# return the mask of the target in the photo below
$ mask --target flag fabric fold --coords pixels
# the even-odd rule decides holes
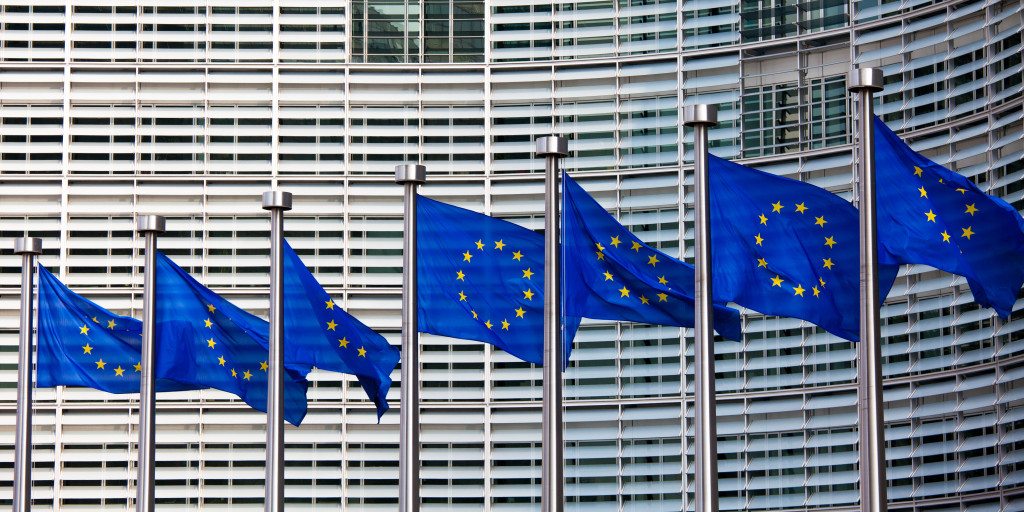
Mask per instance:
[[[506,221],[419,196],[417,209],[418,331],[489,343],[524,361],[543,365],[544,235]],[[563,316],[563,370],[567,365],[572,340],[580,319]]]
[[[860,284],[859,249],[859,214],[853,206],[839,196],[813,185],[763,172],[709,155],[709,178],[711,213],[713,294],[717,300],[732,302],[768,315],[789,316],[809,321],[842,338],[853,341],[859,340],[859,304]],[[887,296],[898,271],[898,265],[880,256],[879,285],[881,300]]]
[[[202,285],[162,253],[158,253],[156,275],[155,348],[157,377],[202,387],[211,387],[237,395],[254,409],[265,412],[267,408],[268,376],[268,323],[234,305]],[[306,414],[307,406],[306,393],[308,385],[302,370],[286,363],[284,379],[284,419],[298,426]]]
[[[649,246],[632,234],[571,178],[563,171],[563,210],[562,221],[565,315],[607,320],[619,320],[688,327],[694,326],[694,307],[695,268],[690,265]],[[733,340],[740,340],[742,336],[739,312],[717,303],[714,307],[714,328],[720,335]]]
[[[400,360],[399,350],[389,344],[385,338],[362,323],[342,309],[327,293],[310,272],[289,244],[284,242],[284,302],[285,361],[292,364],[313,366],[322,369],[355,375],[368,396],[376,404],[378,419],[389,408],[386,398],[392,382],[390,375]]]
[[[925,264],[966,278],[977,303],[994,309],[1003,317],[1009,316],[1024,281],[1024,220],[1014,207],[997,197],[985,194],[971,180],[951,171],[915,152],[879,119],[874,117],[878,231],[880,251],[900,263]]]
[[[50,387],[62,385],[89,387],[112,393],[140,393],[142,323],[134,318],[116,315],[71,291],[40,264],[38,270],[39,279],[37,387]],[[166,379],[157,379],[155,391],[176,391],[202,388],[206,386],[184,384]]]

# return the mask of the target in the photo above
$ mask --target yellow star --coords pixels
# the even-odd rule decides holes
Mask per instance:
[[[943,238],[943,241],[949,243],[950,241],[950,235],[946,232],[948,231],[943,231],[941,234]]]
[[[659,261],[656,256],[657,255],[651,255],[653,256],[649,256],[649,259],[648,264],[651,264],[652,266],[656,266],[656,262],[657,264]]]
[[[327,324],[327,329],[330,330],[334,331],[337,325],[332,319]]]
[[[827,258],[823,259],[823,266],[824,268],[831,269],[834,264],[831,259],[832,258]]]
[[[366,358],[366,352],[365,348],[361,347],[358,349],[358,356]]]
[[[485,326],[489,329],[491,329],[493,325],[493,323],[492,325],[488,319],[485,323]]]
[[[777,287],[775,286],[781,287],[781,283],[785,281],[782,279],[777,275],[775,277],[771,279],[773,287]]]
[[[760,224],[765,225],[767,225],[767,217],[762,214],[759,214]]]
[[[210,303],[207,307],[209,312],[213,313],[217,309],[211,304]]]
[[[601,243],[597,242],[596,245],[599,251],[603,251],[604,249],[604,248]]]
[[[474,319],[477,319],[478,317],[477,313],[473,310],[471,310],[471,312],[473,316]]]
[[[84,326],[80,327],[80,334],[88,335],[89,327],[88,329],[87,325],[82,325]]]
[[[466,301],[467,296],[462,292],[464,291],[460,291],[459,294],[459,300],[462,301]]]
[[[532,272],[530,268],[523,270],[523,278],[530,279],[534,273]]]
[[[814,286],[812,289],[814,298],[815,297],[818,297],[820,293],[820,291],[817,286]]]
[[[972,234],[977,234],[972,231],[971,226],[966,227],[968,228],[962,228],[963,233],[960,237],[966,237],[969,241]]]
[[[233,367],[231,370],[232,377],[236,377],[237,379],[237,373],[235,369]]]
[[[517,251],[516,250],[513,254],[513,259],[516,261],[520,261],[522,257],[522,256],[521,252]]]
[[[761,246],[763,241],[763,239],[760,235],[759,232],[755,237],[756,245]]]
[[[659,294],[655,294],[659,297],[659,302],[667,302],[667,294],[663,293],[657,293]]]
[[[84,352],[82,353],[85,354],[91,354],[92,347],[87,343],[86,345],[82,347]]]
[[[207,319],[203,322],[205,323],[205,327],[210,328],[212,328],[212,321],[209,319]]]
[[[211,338],[207,340],[208,346],[208,347],[212,349],[215,348],[216,343],[212,337]]]
[[[758,267],[765,267],[766,269],[767,265],[766,260],[762,258],[758,258]]]
[[[643,245],[635,241],[633,241],[632,244],[632,249],[633,249],[637,252],[639,252],[639,250],[642,246]]]
[[[137,372],[141,372],[141,364],[135,364],[134,367],[134,371]]]
[[[932,210],[929,210],[929,211],[925,213],[927,220],[934,223],[936,218],[936,214],[934,214]]]
[[[502,324],[502,329],[504,330],[508,330],[510,325],[507,321],[507,319],[501,322]]]
[[[518,318],[524,318],[525,310],[524,310],[520,307],[515,310],[517,319]]]
[[[333,310],[335,304],[332,299],[327,301],[325,301],[325,309],[332,310]]]
[[[472,254],[469,253],[469,251],[465,251],[467,252],[463,253],[464,259],[463,261],[470,262],[471,262]]]
[[[940,184],[944,184],[944,180],[941,178],[940,177],[939,182]]]
[[[923,170],[919,167],[915,166],[914,169],[915,167],[914,175],[919,177],[923,175],[922,174]]]
[[[649,299],[642,295],[640,298],[641,302],[645,305],[649,304]]]
[[[960,194],[965,194],[966,190],[967,189],[959,188],[955,191],[962,193]]]
[[[921,194],[920,198],[921,197],[927,197],[927,193],[923,186],[918,189]]]
[[[617,248],[617,247],[621,242],[618,236],[613,236],[612,235],[610,244],[615,247]]]
[[[629,296],[629,290],[624,286],[623,288],[618,290],[619,292],[620,290],[620,298],[627,297]]]
[[[530,289],[523,291],[525,299],[533,301],[532,300],[532,298],[534,294]]]
[[[797,213],[802,213],[807,209],[804,203],[795,204]]]
[[[93,318],[92,316],[92,320],[94,323],[98,323],[99,322],[98,318],[94,316]]]
[[[798,284],[798,286],[794,288],[795,296],[799,296],[803,297],[803,293],[806,291],[802,286],[801,284]]]
[[[97,365],[97,369],[104,369],[106,363],[101,359],[95,363]]]
[[[783,208],[783,206],[780,201],[772,204],[773,209],[773,213],[780,213]]]
[[[226,361],[224,357],[222,356],[218,357],[219,366],[224,366]]]
[[[661,276],[659,277],[658,278],[659,284],[666,285],[667,285],[668,282],[665,276]]]
[[[267,362],[265,361],[260,363],[260,369],[266,372],[267,371],[268,371],[269,366]]]
[[[834,237],[826,237],[825,241],[825,245],[826,245],[830,248],[831,248],[837,243],[834,241]]]
[[[971,214],[973,216],[975,212],[979,211],[978,210],[975,206],[976,203],[971,203],[973,204],[966,205],[966,209],[965,213]]]
[[[344,338],[338,340],[339,342],[339,347],[342,348],[347,348],[347,346],[349,342],[346,337],[342,337]]]
[[[477,249],[479,250],[483,250],[484,246],[484,244],[482,241],[482,239],[481,239],[476,242]]]
[[[252,375],[250,371],[246,370],[243,374],[243,378],[248,381],[251,380]]]
[[[822,215],[819,217],[814,217],[816,218],[815,225],[817,225],[823,227],[827,222]]]
[[[115,320],[112,319],[108,321],[108,328],[112,330],[113,330],[116,325],[117,325],[115,321]]]
[[[499,250],[503,250],[503,248],[506,244],[504,243],[502,238],[502,240],[495,241],[495,249]]]
[[[118,367],[114,369],[115,373],[116,376],[120,376],[123,377],[124,369],[121,368],[120,365]]]
[[[819,281],[822,287],[824,288],[826,283],[824,279],[821,277],[819,277]]]
[[[595,253],[597,257],[598,260],[602,260],[604,259],[604,255],[603,252],[599,251],[595,251]]]
[[[464,281],[465,274],[460,270],[458,270],[457,273],[457,280]]]
[[[603,275],[605,276],[605,281],[613,280],[613,275],[609,272],[605,271]]]

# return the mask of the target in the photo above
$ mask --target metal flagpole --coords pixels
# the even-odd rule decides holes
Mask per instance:
[[[269,325],[269,366],[268,373],[266,467],[265,486],[265,512],[282,512],[284,508],[284,362],[283,336],[284,332],[283,307],[283,212],[292,209],[292,193],[283,191],[274,190],[262,193],[262,208],[270,211],[271,243]]]
[[[406,164],[395,166],[395,182],[404,185],[403,281],[402,312],[400,412],[399,501],[399,512],[418,512],[420,508],[420,426],[419,415],[420,397],[418,315],[418,290],[416,258],[417,254],[417,187],[425,182],[426,170],[424,165]]]
[[[858,95],[859,121],[857,152],[860,253],[860,342],[858,346],[858,381],[859,405],[858,410],[859,444],[860,510],[864,512],[887,512],[887,503],[883,403],[883,392],[879,301],[877,233],[873,115],[873,93],[883,90],[883,73],[879,68],[861,68],[850,71],[848,89]]]
[[[153,512],[155,505],[155,350],[155,306],[157,235],[165,231],[165,217],[148,214],[137,218],[137,231],[145,236],[143,309],[141,360],[141,375],[139,413],[139,430],[137,496],[136,508],[137,512]]]
[[[695,483],[696,512],[717,512],[719,508],[718,487],[716,409],[712,286],[711,274],[710,199],[708,180],[708,128],[717,125],[717,106],[700,104],[684,107],[684,125],[694,127],[695,246],[695,403],[695,450],[696,454]]]
[[[32,394],[33,383],[32,376],[33,287],[34,258],[42,252],[41,238],[26,237],[15,240],[13,253],[22,255],[22,275],[17,385],[15,444],[13,512],[29,512],[31,505],[31,466]]]
[[[560,242],[559,159],[568,155],[567,139],[556,136],[546,136],[537,139],[537,157],[545,157],[545,267],[543,340],[542,441],[542,491],[541,512],[562,512],[564,505],[564,450],[562,408],[562,368],[563,352],[562,341],[561,266]]]

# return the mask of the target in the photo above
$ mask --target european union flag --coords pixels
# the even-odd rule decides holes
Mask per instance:
[[[133,318],[116,315],[71,291],[40,264],[38,268],[39,281],[37,387],[50,387],[65,385],[89,387],[112,393],[136,393],[140,392],[141,358],[141,322]],[[201,388],[158,378],[155,391],[174,391]]]
[[[268,373],[268,347],[265,343],[269,332],[269,323],[240,309],[199,283],[163,254],[157,253],[155,324],[156,376],[202,387],[211,387],[237,395],[253,408],[265,412],[267,407]],[[285,420],[297,426],[302,420],[307,410],[306,393],[308,384],[303,373],[285,365]]]
[[[563,172],[563,214],[562,221],[564,285],[566,315],[609,320],[620,320],[686,327],[694,326],[694,300],[695,272],[694,267],[649,246],[641,241],[614,218],[567,174]],[[738,311],[716,304],[714,314],[714,328],[724,337],[738,341],[742,336]]]
[[[1003,317],[1009,316],[1024,281],[1024,220],[1015,208],[1001,199],[984,193],[970,180],[931,161],[911,149],[876,116],[874,120],[877,193],[878,232],[880,251],[901,263],[916,263],[925,264],[966,278],[976,301],[983,306],[993,308]]]
[[[768,315],[789,316],[809,321],[842,338],[853,341],[859,340],[859,214],[853,206],[839,196],[809,184],[759,171],[710,155],[709,178],[711,213],[713,295],[719,300],[729,301]],[[887,296],[899,267],[880,257],[879,289],[882,300]]]
[[[544,236],[512,223],[419,196],[417,212],[417,253],[419,331],[457,338],[482,341],[503,349],[519,359],[539,365],[543,364]],[[579,324],[579,318],[563,318],[563,370],[567,363],[572,339]]]
[[[328,370],[355,375],[371,400],[377,405],[378,420],[389,407],[385,397],[392,382],[390,375],[400,359],[399,350],[388,343],[384,337],[369,328],[343,310],[341,306],[334,302],[305,266],[291,247],[284,242],[284,300],[285,362],[297,365],[307,365]]]

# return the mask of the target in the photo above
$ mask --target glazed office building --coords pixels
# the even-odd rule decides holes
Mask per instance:
[[[585,188],[647,243],[691,260],[693,227],[691,175],[692,134],[682,128],[681,106],[702,103],[718,104],[721,123],[710,132],[713,153],[851,196],[853,124],[845,74],[854,66],[880,66],[887,80],[875,110],[919,151],[974,180],[982,189],[1024,208],[1024,90],[1021,54],[1024,13],[1020,0],[590,0],[557,4],[539,0],[357,0],[337,2],[281,0],[114,2],[0,0],[0,419],[0,503],[10,499],[20,259],[9,251],[13,238],[29,234],[44,238],[42,262],[75,290],[122,314],[142,315],[141,239],[133,231],[136,214],[162,214],[169,220],[160,248],[211,288],[258,314],[267,313],[269,216],[260,207],[260,193],[275,186],[295,193],[295,208],[285,216],[286,237],[337,301],[397,345],[400,311],[401,187],[393,182],[395,164],[423,162],[429,172],[424,194],[539,229],[542,225],[542,160],[533,155],[535,138],[555,133],[570,139],[565,165]],[[892,510],[989,512],[1024,510],[1024,312],[1005,320],[976,305],[964,280],[923,266],[905,267],[882,311],[889,485]],[[745,311],[743,341],[716,343],[722,510],[851,511],[858,501],[855,347],[807,323]],[[566,376],[567,511],[671,511],[693,506],[692,331],[643,324],[592,322],[580,331]],[[511,511],[539,509],[541,370],[481,343],[423,336],[422,471],[424,511]],[[353,378],[317,370],[310,377],[310,412],[302,426],[286,431],[288,510],[392,511],[397,507],[398,382],[381,425]],[[159,510],[261,510],[266,417],[218,390],[161,394],[157,413],[157,496]],[[36,389],[34,510],[133,510],[138,399],[77,388]]]

